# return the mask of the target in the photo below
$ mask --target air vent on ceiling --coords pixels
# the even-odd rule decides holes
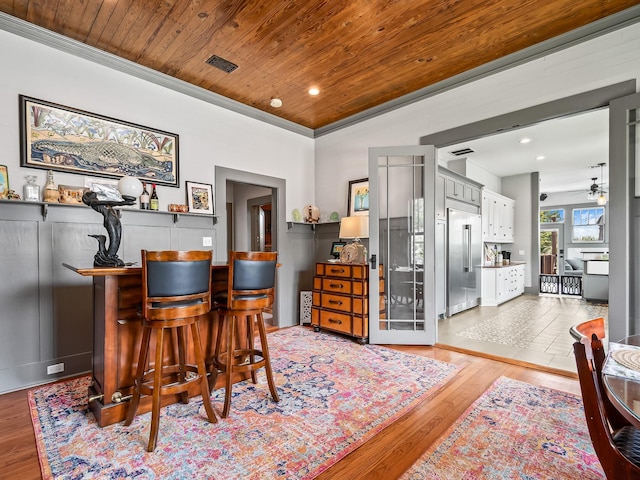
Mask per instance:
[[[467,155],[474,152],[472,149],[468,148],[465,148],[457,150],[448,152],[451,154],[457,156]]]
[[[207,63],[227,73],[231,73],[239,66],[231,62],[216,55],[211,56],[206,62]]]

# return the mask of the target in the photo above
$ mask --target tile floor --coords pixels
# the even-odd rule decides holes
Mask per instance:
[[[477,307],[439,321],[438,328],[438,343],[556,368],[576,372],[572,346],[574,341],[569,332],[569,328],[575,324],[593,318],[602,316],[606,319],[608,315],[608,306],[589,303],[580,298],[571,297],[522,295],[497,307]]]

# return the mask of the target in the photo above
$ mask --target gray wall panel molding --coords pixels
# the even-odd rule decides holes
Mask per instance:
[[[59,50],[130,75],[173,90],[200,100],[290,131],[308,137],[313,138],[313,130],[303,126],[249,106],[210,91],[140,65],[48,30],[4,13],[0,12],[0,29],[37,42]]]
[[[85,206],[48,205],[46,220],[43,215],[44,205],[38,202],[0,201],[0,253],[5,276],[13,281],[0,283],[0,302],[4,308],[0,319],[0,394],[83,373],[91,369],[91,351],[93,347],[93,291],[91,278],[82,276],[63,266],[65,262],[77,267],[91,267],[98,244],[89,234],[106,234],[101,214]],[[140,248],[202,249],[202,236],[209,236],[215,243],[216,231],[210,216],[188,216],[189,222],[175,222],[173,213],[164,212],[125,211],[122,218],[123,228],[122,242],[118,254],[124,261],[140,262]],[[47,366],[64,362],[64,373],[47,375]]]

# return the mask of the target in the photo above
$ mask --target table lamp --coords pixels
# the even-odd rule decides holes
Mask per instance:
[[[368,238],[369,234],[369,216],[351,216],[349,217],[343,217],[341,221],[339,236],[342,239],[354,239],[353,243],[347,245],[342,249],[339,260],[343,263],[366,263],[366,258],[365,247],[360,241],[361,238]]]

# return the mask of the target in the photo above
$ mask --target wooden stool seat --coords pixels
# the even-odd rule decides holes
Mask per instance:
[[[134,386],[134,392],[124,425],[130,425],[136,415],[141,395],[152,395],[152,420],[147,450],[151,452],[156,447],[162,396],[179,395],[182,403],[188,403],[190,386],[195,383],[200,385],[205,410],[209,422],[216,423],[217,419],[210,400],[206,367],[197,322],[199,316],[208,313],[211,308],[211,265],[212,253],[208,251],[179,252],[175,251],[149,252],[142,250],[143,277],[142,288],[143,292],[142,313],[143,332]],[[195,364],[187,364],[187,332],[189,328],[191,335]],[[151,335],[155,333],[155,353],[153,367],[148,366]],[[165,343],[173,343],[171,363],[165,363]]]
[[[279,399],[273,378],[263,314],[263,310],[273,304],[277,252],[230,252],[229,283],[227,291],[214,298],[214,303],[218,308],[219,317],[217,341],[212,362],[212,373],[209,387],[214,388],[219,372],[225,375],[225,399],[222,417],[226,418],[229,414],[231,403],[233,378],[235,374],[249,372],[253,383],[257,383],[256,371],[264,367],[271,395],[277,403]],[[255,348],[255,329],[257,325],[261,348]],[[240,331],[246,332],[246,338],[241,338]]]

